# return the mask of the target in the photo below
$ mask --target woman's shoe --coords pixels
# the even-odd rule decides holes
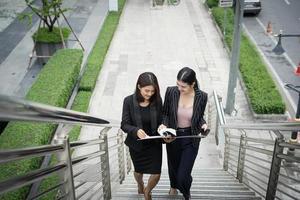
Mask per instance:
[[[170,188],[169,193],[169,195],[177,195],[178,193],[176,188]]]
[[[189,194],[187,195],[183,195],[185,200],[190,200],[191,199],[191,195]]]

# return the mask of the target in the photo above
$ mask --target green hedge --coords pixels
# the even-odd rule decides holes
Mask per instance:
[[[225,37],[225,41],[231,51],[232,46],[232,42],[234,29],[233,23],[234,25],[234,14],[232,10],[233,9],[227,9],[227,21],[225,29],[226,33]],[[212,9],[212,13],[213,15],[215,20],[222,31],[224,30],[224,9],[219,7],[215,7]]]
[[[36,81],[31,88],[26,97],[26,99],[50,105],[61,107],[65,107],[78,76],[83,56],[82,50],[65,49],[57,51],[44,67],[39,74]],[[0,137],[0,149],[10,149],[36,146],[48,144],[54,132],[56,125],[45,123],[14,122],[10,122]],[[39,167],[41,160],[39,159],[29,159],[16,162],[0,165],[0,181],[10,177],[23,174]],[[28,186],[19,190],[10,193],[1,197],[1,199],[25,199],[28,190]]]
[[[280,94],[277,89],[274,82],[268,72],[262,60],[254,45],[243,35],[241,45],[240,66],[240,70],[245,84],[247,88],[251,104],[254,111],[259,114],[283,114],[285,111],[285,105]]]
[[[72,110],[83,112],[87,112],[88,110],[90,99],[92,95],[92,92],[88,91],[79,91],[77,94],[77,95],[72,106]],[[77,140],[80,133],[81,128],[82,126],[77,125],[70,131],[69,136],[70,141],[75,141]]]
[[[209,8],[216,7],[218,6],[219,0],[206,0],[206,4],[207,4]]]
[[[277,89],[274,82],[271,77],[267,71],[266,67],[260,55],[257,51],[255,45],[252,44],[247,37],[243,33],[241,40],[240,55],[240,59],[239,68],[244,82],[248,91],[248,96],[249,96],[251,105],[255,113],[260,114],[283,114],[285,111],[285,105],[280,94]],[[234,29],[234,15],[232,9],[227,9],[227,15],[226,34],[225,40],[230,50],[232,46],[233,35]],[[223,8],[214,7],[212,10],[212,13],[219,27],[223,30],[224,10]]]
[[[49,32],[48,29],[49,28],[43,27],[41,28],[40,28],[34,33],[32,37],[34,41],[40,42],[51,43],[59,43],[62,41],[59,28],[55,27],[54,27],[52,32]],[[62,34],[64,39],[67,40],[71,32],[69,28],[62,28]]]
[[[89,56],[87,63],[86,69],[80,83],[80,90],[91,91],[93,91],[94,88],[96,83],[97,78],[105,58],[106,54],[115,31],[118,25],[120,16],[125,3],[125,0],[119,0],[119,11],[117,12],[110,12],[106,18],[97,40],[94,46],[92,51]]]

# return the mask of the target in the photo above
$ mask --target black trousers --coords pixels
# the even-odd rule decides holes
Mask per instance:
[[[166,144],[168,159],[168,170],[170,182],[172,188],[177,188],[183,195],[185,199],[189,199],[190,195],[190,190],[192,182],[192,178],[191,174],[194,163],[198,153],[199,146],[194,147],[191,138],[185,138],[183,139],[177,139],[170,143]],[[191,135],[191,131],[189,127],[184,129],[177,129],[177,136],[186,135]]]

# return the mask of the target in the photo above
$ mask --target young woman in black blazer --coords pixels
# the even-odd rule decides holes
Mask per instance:
[[[157,130],[158,126],[162,123],[162,102],[158,82],[156,76],[150,72],[145,72],[140,75],[137,81],[135,93],[129,96],[124,99],[121,128],[127,135],[125,143],[129,148],[130,154],[134,167],[134,176],[138,186],[138,194],[144,194],[145,200],[151,199],[151,192],[158,182],[160,178],[162,161],[162,140],[143,140],[145,141],[137,140],[149,136],[158,135]],[[143,174],[151,174],[146,187],[144,187]]]
[[[207,129],[207,125],[203,117],[207,101],[207,94],[199,89],[195,73],[192,69],[185,67],[178,72],[177,79],[177,87],[168,87],[165,96],[163,111],[163,124],[159,126],[159,129],[169,127],[177,130],[177,136],[190,135],[197,135],[202,131]],[[185,199],[190,199],[190,190],[192,182],[192,178],[191,174],[195,159],[198,153],[200,138],[192,138],[176,139],[171,138],[166,140],[165,138],[168,158],[168,170],[171,187],[169,193],[173,195],[177,193],[177,188],[182,193]]]

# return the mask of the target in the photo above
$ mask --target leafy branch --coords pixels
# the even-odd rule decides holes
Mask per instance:
[[[55,25],[61,14],[69,10],[70,9],[61,9],[62,1],[64,0],[40,0],[41,5],[35,4],[36,0],[25,0],[26,5],[32,10],[30,11],[32,12],[19,14],[18,17],[21,21],[22,20],[28,19],[29,24],[32,24],[32,18],[34,14],[36,15],[42,20],[44,27],[47,27],[48,31],[52,32]]]

